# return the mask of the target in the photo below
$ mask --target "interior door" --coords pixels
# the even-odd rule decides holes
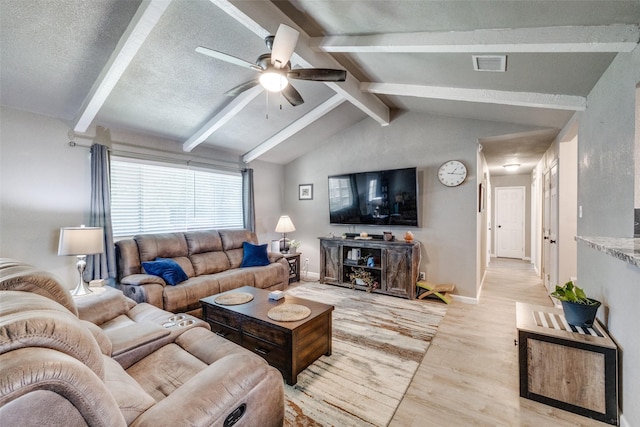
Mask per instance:
[[[550,263],[550,248],[549,241],[550,219],[550,178],[551,172],[549,171],[545,172],[543,176],[543,186],[542,233],[542,257],[541,270],[543,282],[546,289],[550,292],[550,277],[548,272]]]
[[[558,201],[558,178],[558,166],[556,162],[544,175],[543,182],[544,187],[543,210],[543,263],[542,268],[544,285],[549,292],[553,291],[558,283]]]
[[[524,223],[525,191],[525,187],[496,187],[495,192],[496,199],[495,203],[496,209],[495,232],[496,238],[496,255],[499,257],[516,258],[522,259],[524,256]]]

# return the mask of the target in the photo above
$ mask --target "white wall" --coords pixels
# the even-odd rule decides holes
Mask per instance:
[[[635,129],[635,88],[640,79],[640,48],[636,48],[632,53],[619,53],[587,98],[587,109],[579,120],[578,145],[578,204],[583,206],[583,217],[578,219],[578,236],[633,237],[634,175],[639,172],[634,170]],[[637,403],[640,395],[640,334],[637,329],[640,324],[640,269],[583,245],[578,245],[578,281],[590,296],[602,301],[604,307],[599,310],[599,318],[604,321],[621,350],[622,393],[621,400],[624,426],[640,426],[640,407]]]
[[[53,273],[72,289],[77,282],[76,257],[57,257],[57,246],[60,227],[88,223],[90,204],[90,154],[88,148],[80,147],[71,148],[67,145],[69,128],[68,124],[56,119],[2,107],[0,116],[0,256],[18,259]],[[184,153],[179,142],[139,135],[128,132],[111,130],[101,133],[101,143],[107,143],[116,150],[216,164],[239,167],[238,156],[213,150],[205,146],[198,147],[191,153]],[[254,162],[252,166],[257,176],[255,190],[257,233],[261,241],[266,242],[270,240],[278,218],[282,201],[283,167],[263,162]],[[90,145],[91,140],[75,139],[79,144]],[[94,135],[97,129],[91,128],[88,133]]]
[[[66,145],[69,128],[61,121],[45,117],[3,108],[0,117],[0,179],[1,193],[0,216],[0,256],[12,258],[33,264],[58,276],[72,287],[77,283],[76,257],[57,257],[57,248],[60,226],[77,226],[88,221],[90,194],[90,158],[88,149],[71,149]]]
[[[577,243],[575,239],[577,232],[577,148],[578,144],[577,136],[559,143],[559,179],[558,240],[558,284],[562,285],[577,275]]]
[[[281,234],[275,232],[276,225],[280,216],[288,214],[283,206],[284,196],[284,167],[276,164],[256,161],[249,164],[254,170],[254,196],[256,215],[256,233],[260,243],[270,243],[271,240],[276,240],[282,238]],[[299,225],[294,223],[296,227]]]
[[[477,298],[481,278],[477,269],[477,248],[479,244],[477,231],[478,175],[478,138],[507,134],[527,130],[522,126],[413,113],[405,113],[395,118],[389,126],[382,127],[372,120],[366,119],[328,139],[322,146],[290,163],[285,167],[285,205],[297,229],[291,236],[302,241],[303,258],[310,258],[310,272],[317,274],[319,270],[319,237],[335,233],[367,231],[371,233],[382,233],[383,228],[359,226],[331,226],[329,222],[327,177],[331,174],[417,166],[420,191],[420,227],[412,230],[416,239],[422,243],[422,258],[420,270],[426,272],[428,281],[439,283],[453,283],[457,286],[456,293],[471,298]],[[440,184],[437,178],[437,169],[444,162],[451,159],[460,159],[468,168],[468,179],[459,187],[449,188]],[[298,200],[298,184],[314,184],[314,200]],[[401,237],[407,228],[391,228],[394,235]]]

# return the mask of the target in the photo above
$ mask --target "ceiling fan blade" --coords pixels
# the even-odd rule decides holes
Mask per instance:
[[[283,89],[281,93],[290,104],[295,107],[304,103],[304,101],[299,92],[290,84]]]
[[[237,65],[247,68],[250,68],[258,71],[262,71],[262,68],[257,65],[231,55],[211,49],[204,47],[200,46],[195,49],[196,52]]]
[[[259,84],[259,80],[258,79],[254,79],[243,83],[233,88],[226,92],[225,93],[226,96],[236,96],[249,89]]]
[[[271,64],[277,69],[284,67],[289,61],[294,51],[299,35],[298,31],[286,25],[281,24],[278,29],[273,42],[271,57]]]
[[[331,69],[313,68],[303,68],[301,69],[295,69],[288,72],[287,77],[294,79],[315,81],[336,82],[342,82],[346,80],[346,71],[344,70]]]

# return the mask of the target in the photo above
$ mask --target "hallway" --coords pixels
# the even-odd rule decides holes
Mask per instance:
[[[492,258],[485,279],[479,304],[474,305],[454,301],[450,306],[435,337],[390,425],[419,427],[432,426],[602,426],[609,425],[597,421],[519,397],[518,359],[517,348],[514,343],[516,336],[515,301],[544,305],[553,305],[529,261],[503,258]]]

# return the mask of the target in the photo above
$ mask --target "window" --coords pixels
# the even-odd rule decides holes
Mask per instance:
[[[330,211],[337,211],[342,209],[352,207],[353,203],[354,203],[350,180],[348,177],[329,177],[329,191]]]
[[[240,228],[244,226],[243,219],[242,177],[240,173],[156,163],[135,159],[112,157],[111,166],[111,208],[114,237],[131,236],[142,233],[153,233],[207,229]]]

